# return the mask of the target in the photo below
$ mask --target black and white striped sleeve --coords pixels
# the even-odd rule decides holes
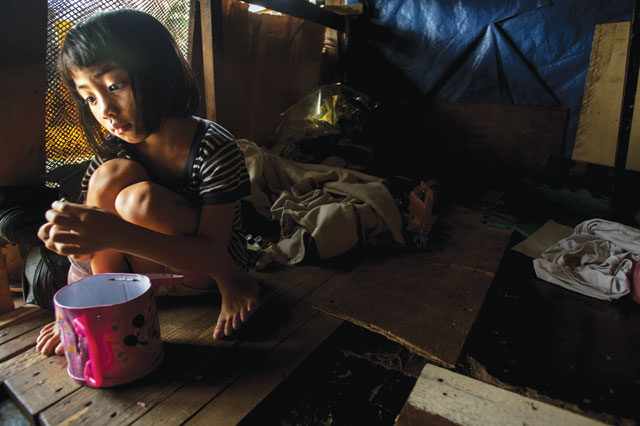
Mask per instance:
[[[237,201],[250,193],[250,182],[244,159],[244,155],[233,138],[227,133],[223,133],[214,128],[210,128],[202,142],[199,160],[196,165],[200,178],[199,194],[204,204],[224,204]]]

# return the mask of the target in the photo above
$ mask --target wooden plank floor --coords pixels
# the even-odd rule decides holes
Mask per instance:
[[[335,398],[328,407],[336,417],[313,417],[323,424],[352,425],[363,417],[363,408],[382,411],[392,398],[380,391],[386,389],[410,398],[409,388],[390,379],[366,383],[355,364],[338,372],[340,377],[314,366],[314,375],[299,376],[310,360],[328,357],[321,344],[342,334],[356,346],[354,334],[344,335],[344,330],[369,330],[313,309],[322,301],[331,300],[358,271],[362,260],[354,257],[332,264],[298,266],[269,272],[252,272],[261,283],[263,306],[233,340],[213,341],[210,330],[219,312],[218,296],[157,299],[166,358],[155,372],[136,382],[107,389],[82,387],[68,377],[64,357],[39,355],[33,348],[36,334],[54,315],[26,305],[0,317],[0,380],[5,391],[32,423],[50,425],[71,424],[239,424],[278,424],[278,417],[268,417],[268,411],[292,412],[293,394],[304,397],[304,386],[312,388],[315,398]],[[530,258],[508,249],[454,369],[469,377],[512,391],[522,387],[526,397],[555,405],[611,424],[617,419],[639,420],[638,385],[640,311],[629,301],[609,304],[576,295],[533,278]],[[359,410],[340,388],[329,391],[330,382],[353,384],[359,394],[368,385]],[[392,266],[369,278],[383,285],[395,274]],[[389,353],[375,350],[376,345],[367,345],[362,357],[381,359]],[[424,269],[424,262],[400,262],[414,270]],[[395,356],[396,368],[406,371],[406,359]],[[404,401],[383,418],[395,418]],[[318,385],[318,374],[328,376],[326,383]],[[397,344],[377,333],[368,333],[387,342]],[[434,412],[431,407],[416,405],[421,411]],[[424,252],[415,256],[436,257],[433,252]],[[340,424],[338,413],[349,420]],[[411,420],[405,410],[404,424]],[[383,417],[372,414],[367,418]]]
[[[347,261],[334,266],[300,266],[268,272],[251,272],[261,284],[262,306],[243,330],[231,340],[216,341],[211,337],[212,327],[219,312],[219,296],[174,298],[162,297],[158,299],[159,316],[165,351],[164,361],[156,371],[135,382],[110,388],[96,389],[79,385],[67,375],[65,357],[41,355],[34,350],[35,339],[41,327],[53,319],[52,313],[25,305],[10,314],[0,317],[0,376],[4,389],[29,419],[36,424],[54,425],[63,424],[237,424],[274,389],[319,345],[343,322],[315,310],[312,306],[334,288],[334,284],[356,266]]]
[[[453,369],[509,242],[512,231],[490,227],[482,222],[482,213],[456,205],[441,222],[444,228],[441,233],[442,245],[426,252],[411,251],[407,253],[386,254],[383,258],[370,259],[359,266],[343,280],[342,284],[316,306],[319,310],[379,333],[406,346],[412,351],[442,366]]]
[[[611,302],[599,300],[570,291],[537,278],[530,258],[519,252],[508,250],[467,341],[457,365],[458,371],[477,379],[609,424],[640,424],[640,307],[628,297]],[[523,236],[515,235],[514,244],[522,241]]]
[[[510,233],[503,230],[491,230],[500,235],[494,251],[488,249],[490,238],[480,231],[487,230],[475,215],[471,219],[459,212],[457,218],[463,235],[451,234],[442,250],[412,253],[411,262],[402,261],[405,257],[389,257],[376,268],[376,262],[364,262],[361,256],[348,256],[318,265],[304,265],[267,272],[251,272],[261,284],[262,306],[247,325],[231,340],[215,341],[212,337],[213,326],[219,313],[219,295],[191,297],[158,297],[159,320],[165,352],[163,362],[157,370],[136,382],[105,389],[96,389],[79,385],[67,375],[65,357],[55,356],[47,357],[35,352],[33,346],[40,328],[52,319],[52,313],[24,306],[7,318],[0,317],[0,378],[6,391],[32,422],[47,425],[70,424],[200,424],[233,425],[243,420],[293,372],[343,322],[341,318],[314,309],[323,300],[337,300],[337,295],[356,298],[365,312],[377,312],[374,308],[390,300],[389,293],[384,299],[372,301],[362,295],[347,293],[346,288],[366,289],[368,294],[378,294],[380,289],[390,290],[401,303],[391,306],[401,322],[408,316],[402,304],[417,298],[426,303],[437,302],[449,314],[443,316],[447,324],[464,325],[464,330],[454,342],[436,338],[442,333],[428,334],[427,353],[434,353],[430,343],[446,347],[447,357],[432,355],[453,365],[493,275],[494,270],[504,248],[503,240]],[[413,278],[423,276],[432,262],[446,265],[439,275],[453,271],[452,280],[460,283],[473,300],[464,310],[458,297],[438,297],[440,293],[449,295],[446,288],[425,293],[415,292],[411,285],[406,290],[398,280],[428,289],[435,286]],[[451,268],[447,265],[462,255],[466,268]],[[482,285],[470,292],[470,275],[480,277]],[[424,321],[415,325],[409,320],[408,327],[419,334],[424,334]],[[468,237],[477,231],[484,237],[474,240]],[[362,267],[371,269],[372,273],[363,274]],[[388,289],[391,281],[397,284]]]

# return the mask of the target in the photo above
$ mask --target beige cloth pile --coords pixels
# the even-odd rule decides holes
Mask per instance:
[[[556,243],[544,251],[539,258],[534,260],[534,267],[537,277],[570,290],[602,300],[612,300],[620,298],[630,293],[632,285],[632,272],[635,265],[640,259],[640,229],[615,222],[597,218],[584,221],[576,226],[572,234]]]
[[[404,245],[401,215],[392,196],[381,178],[346,169],[315,164],[300,163],[284,159],[263,150],[251,141],[239,139],[238,144],[243,151],[251,180],[252,194],[245,199],[252,203],[258,212],[267,218],[280,223],[281,237],[277,243],[266,248],[255,268],[260,269],[271,262],[292,265],[302,262],[312,239],[321,258],[328,258],[345,253],[361,245],[374,245],[384,241]]]

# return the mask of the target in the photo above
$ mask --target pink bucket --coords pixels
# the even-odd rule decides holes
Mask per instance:
[[[181,280],[182,276],[164,275],[154,275],[120,274],[109,273],[90,276],[63,287],[54,296],[55,315],[68,364],[68,373],[76,381],[92,387],[108,387],[133,381],[144,376],[154,370],[163,359],[163,348],[152,285],[164,284]]]

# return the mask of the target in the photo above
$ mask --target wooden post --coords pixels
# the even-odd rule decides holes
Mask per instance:
[[[216,106],[221,104],[222,94],[222,86],[216,83],[222,80],[222,66],[216,62],[222,57],[223,43],[222,16],[222,0],[200,0],[201,38],[202,36],[202,53],[204,80],[204,97],[206,108],[206,119],[217,121],[219,113]]]
[[[14,303],[11,294],[9,286],[8,272],[6,259],[4,250],[0,250],[0,313],[8,312],[14,309]]]
[[[45,68],[46,44],[47,0],[2,0],[0,4],[0,87],[0,129],[2,129],[2,141],[0,145],[0,185],[17,185],[40,184],[40,175],[45,169],[45,114],[46,72]]]
[[[626,183],[626,168],[634,109],[638,79],[638,74],[640,70],[640,43],[638,39],[640,35],[640,0],[634,0],[627,54],[626,68],[624,82],[622,106],[620,116],[612,188],[612,197],[613,205],[623,217],[630,213],[629,209],[637,207],[637,203]]]

